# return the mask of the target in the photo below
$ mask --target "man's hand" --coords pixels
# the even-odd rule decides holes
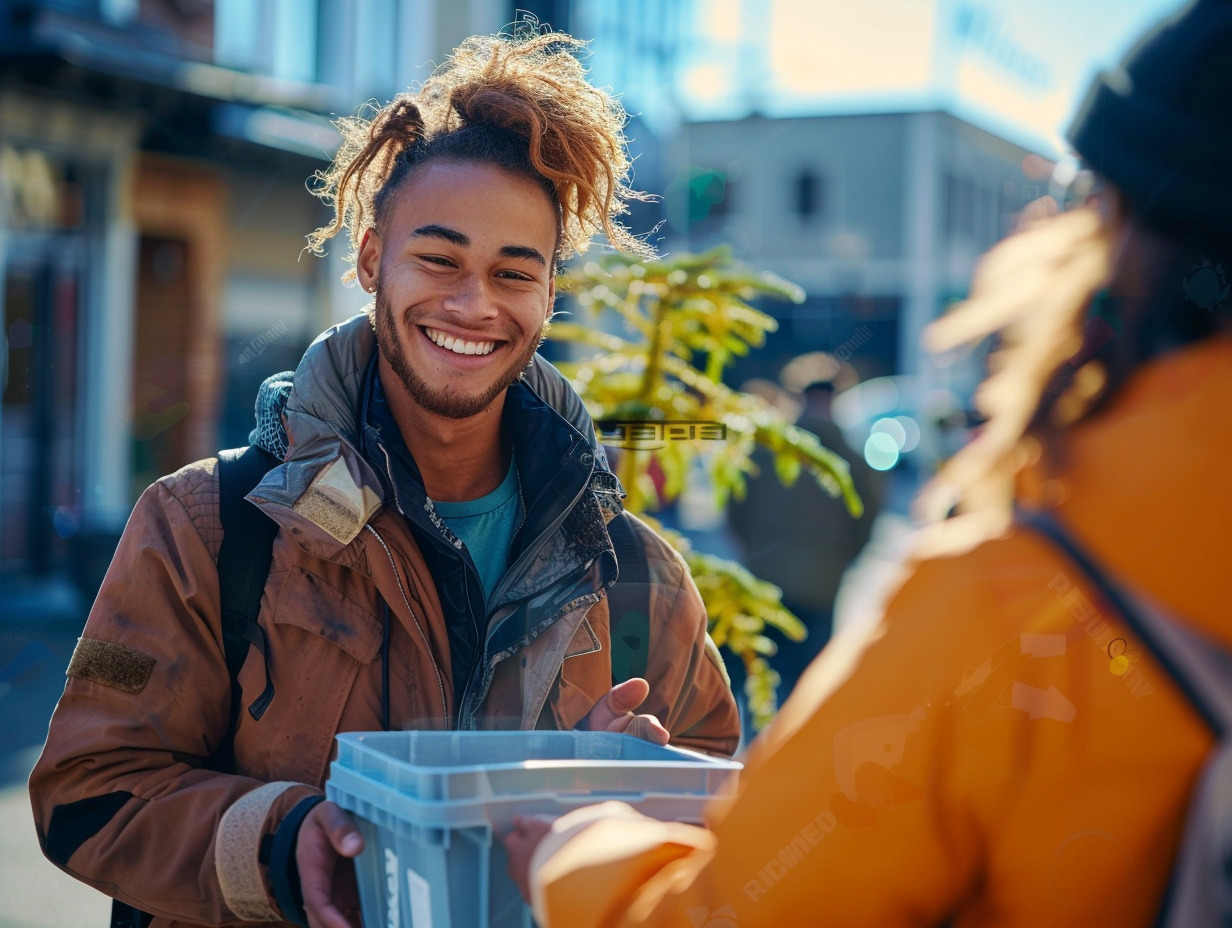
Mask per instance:
[[[297,837],[296,858],[305,910],[310,928],[357,928],[361,925],[359,898],[354,866],[350,859],[363,851],[364,839],[348,814],[334,803],[327,801],[315,805],[304,819]]]
[[[528,903],[532,902],[529,887],[529,865],[535,851],[540,843],[551,827],[551,822],[547,818],[518,815],[514,818],[513,829],[501,838],[508,855],[508,873],[517,886],[522,896]]]
[[[635,677],[616,685],[603,698],[599,700],[577,727],[582,730],[603,731],[629,734],[658,745],[667,745],[670,735],[667,730],[655,716],[643,714],[635,715],[633,711],[645,701],[650,691],[650,684],[644,679]]]

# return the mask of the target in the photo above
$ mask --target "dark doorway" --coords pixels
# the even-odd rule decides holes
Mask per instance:
[[[52,248],[14,248],[5,267],[3,284],[4,386],[0,423],[0,560],[3,569],[43,574],[63,565],[67,552],[67,540],[77,531],[81,510],[78,422],[79,323],[81,270],[69,249]]]
[[[132,495],[134,499],[148,484],[188,463],[188,362],[190,344],[192,299],[188,243],[180,239],[144,236],[140,239],[137,290],[137,307],[134,334],[132,430]]]

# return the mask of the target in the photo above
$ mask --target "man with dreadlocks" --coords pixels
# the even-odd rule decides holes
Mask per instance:
[[[259,618],[265,651],[251,650],[239,678],[243,693],[273,693],[263,712],[243,712],[229,729],[230,681],[223,651],[216,560],[221,535],[216,461],[199,462],[157,482],[140,499],[87,623],[31,787],[42,848],[64,870],[168,925],[290,922],[341,928],[357,920],[352,858],[363,843],[347,816],[321,796],[336,732],[382,728],[603,729],[730,755],[738,741],[738,720],[721,664],[708,640],[704,607],[681,558],[642,524],[619,512],[619,490],[560,376],[534,357],[553,309],[555,267],[601,231],[615,246],[638,254],[650,251],[617,221],[630,197],[622,111],[611,97],[589,86],[567,35],[470,38],[417,93],[402,95],[370,118],[343,120],[344,144],[317,191],[335,210],[334,221],[310,237],[314,250],[345,230],[354,249],[350,274],[376,299],[370,312],[327,331],[310,347],[291,381],[281,414],[258,430],[280,459],[249,497],[280,526]],[[650,614],[645,674],[614,685],[607,598],[618,571],[607,523],[628,518],[645,552]],[[219,771],[212,758],[233,736],[233,769]]]

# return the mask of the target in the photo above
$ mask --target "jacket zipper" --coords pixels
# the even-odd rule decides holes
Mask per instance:
[[[585,492],[591,487],[589,477],[568,504],[545,530],[535,539],[530,547],[526,548],[502,578],[498,586],[493,592],[493,601],[497,600],[497,595],[507,584],[508,578],[515,574],[517,566],[541,548],[551,534],[557,530]],[[463,698],[458,707],[458,722],[460,727],[467,712],[466,698],[469,693],[469,677],[463,694]],[[486,645],[491,636],[508,617],[495,627],[485,632],[483,648],[486,654]],[[527,510],[523,502],[523,525],[526,520]],[[519,477],[519,492],[521,487]],[[521,525],[517,531],[521,532]]]
[[[465,584],[465,591],[468,614],[471,616],[476,638],[479,655],[472,663],[468,669],[467,676],[459,703],[459,708],[465,704],[476,666],[482,661],[485,639],[481,637],[470,596],[469,580]],[[457,716],[456,722],[460,727],[463,717],[460,711]],[[485,620],[486,618],[486,602],[485,604]]]
[[[492,598],[494,602],[498,600],[498,596],[508,585],[508,578],[514,575],[518,566],[529,557],[539,550],[551,534],[557,530],[585,492],[591,487],[589,478],[583,484],[581,488],[553,521],[522,553],[503,575],[498,585],[494,590]],[[521,532],[527,517],[527,509],[523,500],[523,518],[517,532]]]
[[[392,464],[387,450],[381,441],[377,439],[376,443],[385,458],[386,471],[394,498],[395,508],[404,518],[408,518],[400,503],[397,491],[396,482],[393,477]],[[469,583],[466,587],[467,605],[467,611],[471,616],[477,641],[481,650],[484,645],[484,641],[480,639],[480,630],[477,622],[474,618],[474,611],[470,599]],[[475,664],[471,664],[461,698],[460,705],[465,703],[466,695],[469,690],[470,680],[473,675]],[[444,690],[441,681],[439,669],[436,664],[435,656],[433,655],[434,668],[437,670],[438,684],[441,688],[442,701],[444,705]],[[462,717],[459,712],[456,721],[460,723]],[[525,513],[523,509],[523,524],[525,521]],[[451,723],[449,728],[455,727]],[[519,496],[520,494],[520,482],[519,484]],[[429,653],[432,653],[429,645]],[[485,605],[485,616],[486,614],[486,603]],[[416,620],[417,628],[419,622]],[[388,548],[386,554],[389,555]],[[448,722],[448,713],[446,717]],[[403,594],[405,602],[405,594]],[[400,590],[401,585],[399,580]]]
[[[391,461],[388,453],[382,442],[377,437],[376,442],[377,446],[381,451],[385,459],[386,467],[386,472],[394,499],[395,507],[399,513],[405,517],[405,512],[401,506],[393,474]],[[373,428],[369,431],[375,431]]]
[[[424,644],[427,653],[432,660],[442,706],[442,712],[446,723],[451,729],[453,725],[449,715],[443,680],[437,660],[430,643],[410,603],[401,579],[396,561],[384,540],[371,524],[366,524],[364,528],[373,535],[384,550],[394,572],[395,579],[404,604],[414,623]]]
[[[517,470],[515,464],[515,477],[518,497],[521,514],[521,519],[510,540],[510,549],[514,546],[518,539],[524,527],[527,520],[527,509],[520,478],[520,474]]]
[[[477,657],[470,667],[459,704],[459,709],[466,704],[467,699],[476,668],[483,662],[486,655],[487,633],[487,603],[484,602],[484,627],[482,636],[476,622],[475,630],[479,653]],[[521,519],[511,538],[510,545],[511,549],[519,536],[526,522],[527,512],[519,473],[515,466],[515,477],[519,504],[521,512]],[[466,589],[468,613],[474,616],[474,611],[470,599],[469,584]],[[458,717],[458,725],[462,723],[463,714],[459,710]]]

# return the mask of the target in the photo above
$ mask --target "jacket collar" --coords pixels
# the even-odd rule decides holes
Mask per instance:
[[[357,450],[359,434],[358,403],[365,370],[376,349],[375,334],[366,315],[361,314],[325,331],[309,346],[295,372],[282,418],[289,448],[282,464],[270,470],[247,497],[287,530],[305,552],[332,560],[355,538],[384,504],[384,489],[377,473]]]
[[[497,587],[492,600],[493,608],[539,592],[568,574],[579,571],[612,546],[603,527],[609,517],[596,495],[603,492],[611,475],[602,469],[589,441],[523,381],[509,386],[502,415],[502,437],[513,444],[525,506],[525,520],[514,555],[514,567]],[[462,544],[437,513],[426,493],[420,473],[385,400],[374,358],[366,376],[360,416],[362,435],[359,447],[378,472],[388,500],[424,532],[434,532],[455,548]]]
[[[365,386],[376,354],[375,333],[368,315],[362,313],[325,331],[309,346],[293,376],[280,423],[258,423],[257,433],[275,433],[285,427],[287,450],[283,463],[269,471],[248,498],[286,529],[306,552],[328,559],[335,559],[387,502],[389,485],[364,453]],[[599,515],[605,523],[620,511],[623,492],[599,447],[540,397],[545,392],[571,407],[571,415],[591,425],[575,395],[569,394],[559,373],[536,357],[524,381],[512,386],[506,400],[506,420],[521,466],[528,515],[522,538],[535,539],[559,520],[563,500],[579,496],[589,480]]]

